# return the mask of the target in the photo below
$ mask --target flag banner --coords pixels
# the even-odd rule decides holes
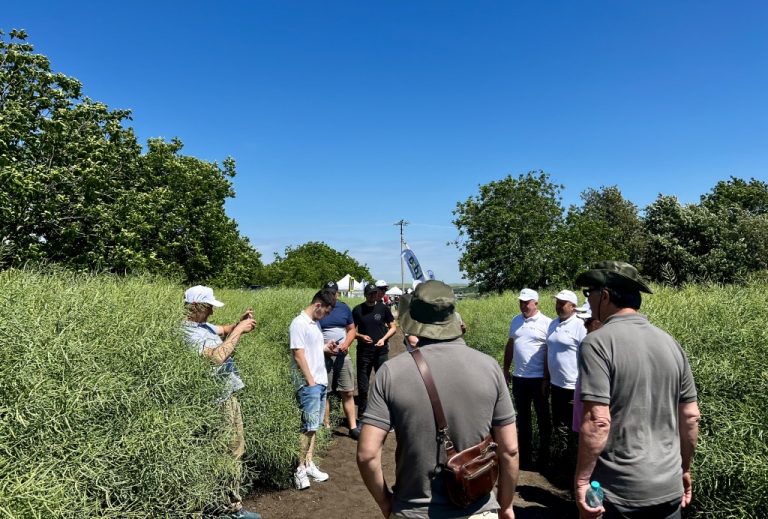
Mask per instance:
[[[414,280],[424,281],[425,277],[420,265],[415,255],[411,249],[406,245],[402,253],[402,258],[405,263],[408,267]]]
[[[427,272],[427,276],[429,280],[435,280],[435,275],[433,271],[428,269]]]

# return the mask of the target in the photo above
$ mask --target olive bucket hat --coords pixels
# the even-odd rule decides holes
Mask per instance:
[[[455,296],[451,287],[440,281],[430,280],[418,285],[415,290],[405,308],[401,308],[400,322],[403,333],[438,340],[447,340],[460,337],[462,333],[459,321],[455,317]]]
[[[641,278],[637,269],[629,263],[618,261],[602,261],[597,263],[590,269],[580,274],[576,279],[577,286],[602,288],[603,287],[612,288],[629,291],[638,291],[648,293],[653,293],[648,284]]]

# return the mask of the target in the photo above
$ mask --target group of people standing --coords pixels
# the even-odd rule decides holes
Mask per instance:
[[[518,296],[520,312],[511,321],[502,369],[494,359],[466,345],[452,289],[440,281],[427,281],[403,299],[398,320],[404,334],[414,338],[408,351],[417,349],[428,367],[448,425],[439,431],[421,372],[409,353],[388,360],[388,341],[397,328],[391,312],[380,300],[384,292],[374,285],[365,286],[365,301],[352,309],[338,299],[338,286],[328,281],[289,326],[298,406],[302,417],[299,463],[292,477],[298,490],[330,477],[312,462],[315,432],[322,426],[328,391],[339,391],[352,438],[358,439],[357,461],[363,481],[385,517],[475,519],[514,518],[513,500],[519,468],[533,465],[531,406],[536,412],[539,434],[538,464],[548,462],[552,428],[569,428],[579,433],[573,490],[580,517],[677,518],[692,498],[691,465],[697,438],[699,414],[696,389],[687,358],[679,344],[639,313],[641,294],[652,292],[632,265],[607,260],[582,273],[574,282],[583,289],[592,316],[586,321],[580,319],[577,294],[565,289],[555,296],[557,318],[549,319],[538,308],[538,293],[524,288]],[[189,341],[229,378],[224,406],[242,438],[242,425],[234,392],[243,384],[230,360],[240,335],[253,329],[252,315],[247,311],[238,324],[219,328],[205,322],[217,302],[204,286],[187,290],[188,320],[184,327]],[[443,443],[448,433],[457,452],[478,444],[490,434],[495,442],[499,469],[498,490],[459,508],[447,493]],[[384,479],[381,457],[384,440],[393,430],[397,437],[395,486],[390,487]],[[606,496],[603,504],[587,504],[586,493],[592,479],[600,482]],[[354,399],[355,377],[347,353],[353,340],[357,340],[357,414]],[[368,380],[372,369],[377,370],[374,386],[369,390]],[[240,509],[234,517],[258,517]]]
[[[577,419],[574,415],[574,397],[578,373],[577,357],[580,345],[588,333],[583,318],[589,318],[590,312],[587,304],[578,313],[578,296],[571,290],[562,290],[555,297],[556,319],[550,319],[539,310],[539,294],[534,290],[525,287],[518,296],[520,312],[511,321],[508,340],[505,347],[503,371],[507,382],[511,383],[517,415],[521,468],[533,468],[532,443],[532,421],[531,406],[535,410],[538,429],[539,444],[537,460],[539,467],[544,468],[549,461],[552,434],[554,430],[578,430]]]

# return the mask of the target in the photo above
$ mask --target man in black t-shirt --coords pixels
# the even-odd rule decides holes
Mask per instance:
[[[395,333],[396,329],[394,318],[388,307],[381,302],[377,302],[378,290],[374,284],[367,284],[364,289],[366,301],[353,309],[353,319],[356,327],[357,353],[358,416],[362,416],[367,404],[370,377],[372,369],[378,371],[382,364],[388,360],[388,339]]]

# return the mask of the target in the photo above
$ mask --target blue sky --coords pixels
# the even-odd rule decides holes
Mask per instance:
[[[0,27],[26,29],[37,51],[50,57],[54,69],[81,80],[85,94],[112,107],[133,110],[133,125],[142,143],[149,137],[181,138],[186,154],[213,161],[232,156],[237,160],[236,196],[226,208],[267,261],[287,246],[321,240],[367,264],[375,277],[394,281],[400,278],[398,219],[407,219],[406,238],[424,266],[448,282],[460,281],[457,248],[446,244],[458,236],[451,217],[457,202],[477,193],[479,184],[541,168],[564,186],[563,205],[576,203],[585,188],[616,184],[641,209],[663,192],[690,203],[728,176],[768,178],[768,3],[731,1],[549,2],[356,1],[124,2],[5,2]]]

